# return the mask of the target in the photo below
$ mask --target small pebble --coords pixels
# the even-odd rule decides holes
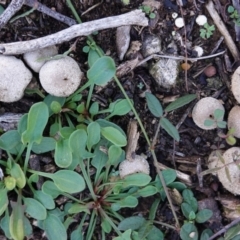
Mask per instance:
[[[204,70],[204,74],[208,77],[213,77],[217,72],[216,68],[214,66],[210,66],[208,67]]]

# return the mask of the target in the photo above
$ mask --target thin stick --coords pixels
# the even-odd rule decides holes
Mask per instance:
[[[237,61],[238,61],[240,57],[238,50],[231,36],[223,22],[220,17],[214,6],[213,2],[211,0],[206,4],[206,8],[208,11],[213,20],[219,31],[223,36],[225,40],[225,42],[228,48],[232,54],[236,62]]]
[[[24,4],[30,7],[35,8],[39,11],[47,15],[52,17],[53,18],[70,26],[77,24],[77,22],[73,19],[63,15],[55,11],[40,3],[36,0],[25,0]]]
[[[59,32],[40,38],[28,41],[10,43],[4,44],[0,44],[0,53],[7,55],[13,55],[20,54],[53,45],[59,44],[70,40],[79,36],[88,36],[93,32],[105,29],[118,27],[125,25],[135,25],[148,26],[148,20],[145,15],[141,10],[136,10],[128,13],[116,16],[110,17],[105,18],[84,23],[75,25],[68,28]]]
[[[16,12],[20,10],[24,3],[24,0],[12,0],[10,4],[8,6],[6,10],[1,14],[0,19],[0,29],[4,27],[10,19]]]
[[[219,231],[210,237],[208,240],[212,240],[219,236],[220,235],[226,232],[227,230],[240,222],[240,218],[238,218],[236,219],[229,224],[224,227]]]

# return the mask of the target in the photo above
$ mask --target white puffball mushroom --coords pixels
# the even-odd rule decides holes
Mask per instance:
[[[59,59],[57,59],[46,62],[40,70],[39,75],[40,80],[41,84],[45,91],[54,96],[62,97],[66,97],[70,95],[76,91],[80,84],[82,76],[83,75],[76,61],[70,57],[66,56]]]
[[[238,67],[235,71],[233,75],[232,74],[231,89],[233,94],[235,98],[238,102],[239,104],[240,102],[240,87],[239,89],[240,83],[240,67]]]
[[[215,122],[210,126],[205,126],[204,124],[205,120],[209,119],[213,119],[213,115],[215,110],[218,109],[225,111],[225,110],[222,104],[216,99],[212,97],[205,97],[198,101],[194,107],[192,112],[192,116],[193,120],[197,126],[203,129],[208,130],[214,129],[217,128],[217,124]],[[222,116],[222,119],[218,119],[220,122],[223,118]]]
[[[239,122],[240,116],[240,106],[234,106],[229,113],[228,118],[228,129],[233,128],[234,130],[233,136],[238,137],[236,138],[240,138],[240,120]]]
[[[184,26],[184,22],[183,18],[180,17],[175,19],[175,23],[176,27],[181,28]]]
[[[39,72],[42,66],[46,63],[47,59],[53,56],[58,54],[58,50],[56,46],[51,46],[44,48],[40,49],[30,52],[25,53],[23,56],[24,59],[27,64],[33,71],[38,72]]]
[[[179,13],[174,12],[172,13],[172,17],[173,19],[177,18],[178,14]]]
[[[220,168],[217,173],[220,181],[226,189],[230,192],[234,194],[240,194],[240,170],[238,164],[240,163],[236,162],[240,160],[240,148],[238,147],[233,147],[224,152],[222,156],[223,160],[224,158],[224,163],[219,159],[217,166],[217,167],[221,167]],[[227,167],[229,174],[229,178],[226,172],[226,166]]]
[[[128,175],[130,175],[136,173],[142,173],[149,174],[149,165],[147,160],[143,157],[139,155],[135,155],[135,157],[133,161],[125,160],[124,161],[120,163],[119,168],[119,173],[121,178],[123,178]]]
[[[199,15],[196,19],[196,23],[200,26],[202,26],[207,23],[207,17],[204,15]]]
[[[21,60],[13,56],[6,56],[0,55],[0,101],[5,102],[14,102],[19,100],[23,97],[25,89],[30,82],[32,78],[32,74],[30,71],[24,64]]]
[[[195,46],[194,45],[193,50],[197,52],[198,57],[201,57],[202,56],[204,52],[202,47],[199,46]]]

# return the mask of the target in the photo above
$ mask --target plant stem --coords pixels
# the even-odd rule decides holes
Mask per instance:
[[[89,107],[92,96],[93,91],[94,87],[94,83],[93,82],[90,86],[90,88],[88,94],[86,106],[86,108],[89,112]]]
[[[27,149],[27,150],[24,163],[24,175],[26,175],[27,167],[28,167],[28,163],[30,158],[30,154],[32,147],[33,143],[32,142],[28,144]]]
[[[115,231],[120,237],[122,234],[112,220],[105,212],[101,207],[99,210],[99,211],[102,217],[105,218]]]
[[[82,159],[80,159],[79,164],[82,171],[82,173],[83,175],[89,190],[94,201],[97,201],[97,198],[95,192],[94,192],[92,184],[90,179],[87,173]]]

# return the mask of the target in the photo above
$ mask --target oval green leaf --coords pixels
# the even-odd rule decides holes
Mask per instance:
[[[38,191],[34,191],[34,198],[40,202],[46,209],[54,209],[55,207],[55,202],[54,202],[52,197],[49,195],[43,192],[44,191],[36,190]]]
[[[194,224],[190,223],[185,223],[181,228],[180,232],[180,236],[182,240],[198,240],[198,231]]]
[[[143,217],[137,216],[131,216],[133,217],[129,217],[124,219],[119,223],[118,228],[119,230],[124,231],[129,229],[134,230],[136,230],[140,228],[146,221]]]
[[[46,219],[47,215],[47,213],[46,209],[41,203],[36,200],[32,198],[24,198],[24,203],[26,208],[25,211],[27,213],[32,217],[35,219],[39,220],[43,220]]]
[[[59,171],[53,174],[52,177],[51,177],[55,184],[61,191],[66,192],[71,194],[80,192],[84,190],[85,188],[85,182],[82,176],[79,174],[73,171],[67,170],[59,170]]]
[[[57,216],[52,214],[48,214],[47,218],[44,221],[43,225],[46,232],[47,238],[50,240],[65,240],[67,239],[67,235],[66,230],[63,224]]]
[[[23,188],[24,187],[26,183],[26,179],[24,174],[21,168],[18,163],[13,162],[12,165],[12,167],[10,171],[11,176],[15,178],[16,180],[16,184],[19,188]]]
[[[27,129],[22,135],[22,142],[25,144],[29,143],[33,143],[35,142],[39,144],[41,142],[42,138],[43,131],[47,123],[49,115],[49,113],[47,105],[43,102],[41,102],[34,104],[30,109],[29,114],[28,112]]]
[[[62,139],[56,143],[56,147],[54,157],[55,162],[58,167],[62,168],[66,168],[71,165],[72,159],[72,153],[69,145],[69,141],[67,138],[66,140]]]
[[[157,117],[161,117],[163,114],[163,110],[161,105],[159,101],[153,94],[149,93],[145,93],[146,99],[147,101],[147,105],[150,111],[153,115]]]
[[[87,147],[90,152],[91,150],[91,148],[100,141],[100,126],[97,122],[93,122],[89,124],[87,128],[88,137],[87,140]]]
[[[41,144],[34,143],[31,150],[35,153],[38,154],[47,153],[45,152],[53,151],[55,148],[56,144],[56,140],[54,138],[48,137],[43,137],[41,142],[39,143]]]
[[[145,186],[151,181],[151,177],[149,175],[142,173],[135,173],[137,174],[132,174],[127,176],[123,179],[122,188],[126,188],[130,186]]]
[[[127,140],[125,136],[118,130],[113,127],[104,127],[102,128],[101,129],[101,133],[107,140],[111,142],[115,145],[121,147],[126,146],[127,142]]]
[[[163,117],[160,120],[160,124],[163,129],[173,138],[177,141],[181,140],[180,139],[179,133],[175,126],[167,119]]]
[[[200,210],[196,215],[196,222],[201,223],[203,223],[210,219],[212,217],[213,213],[211,210],[207,209],[202,209],[204,210]]]
[[[53,199],[57,198],[62,192],[63,191],[60,191],[52,181],[45,181],[42,187],[43,194],[44,193],[50,195]]]
[[[189,94],[184,96],[183,96],[179,98],[173,102],[168,105],[165,109],[164,111],[167,112],[169,112],[179,108],[189,103],[195,99],[196,99],[197,95],[195,94]]]
[[[91,67],[87,72],[87,76],[90,82],[91,82],[97,85],[103,86],[108,83],[114,75],[115,75],[116,71],[115,63],[111,57],[103,56],[95,61]]]

